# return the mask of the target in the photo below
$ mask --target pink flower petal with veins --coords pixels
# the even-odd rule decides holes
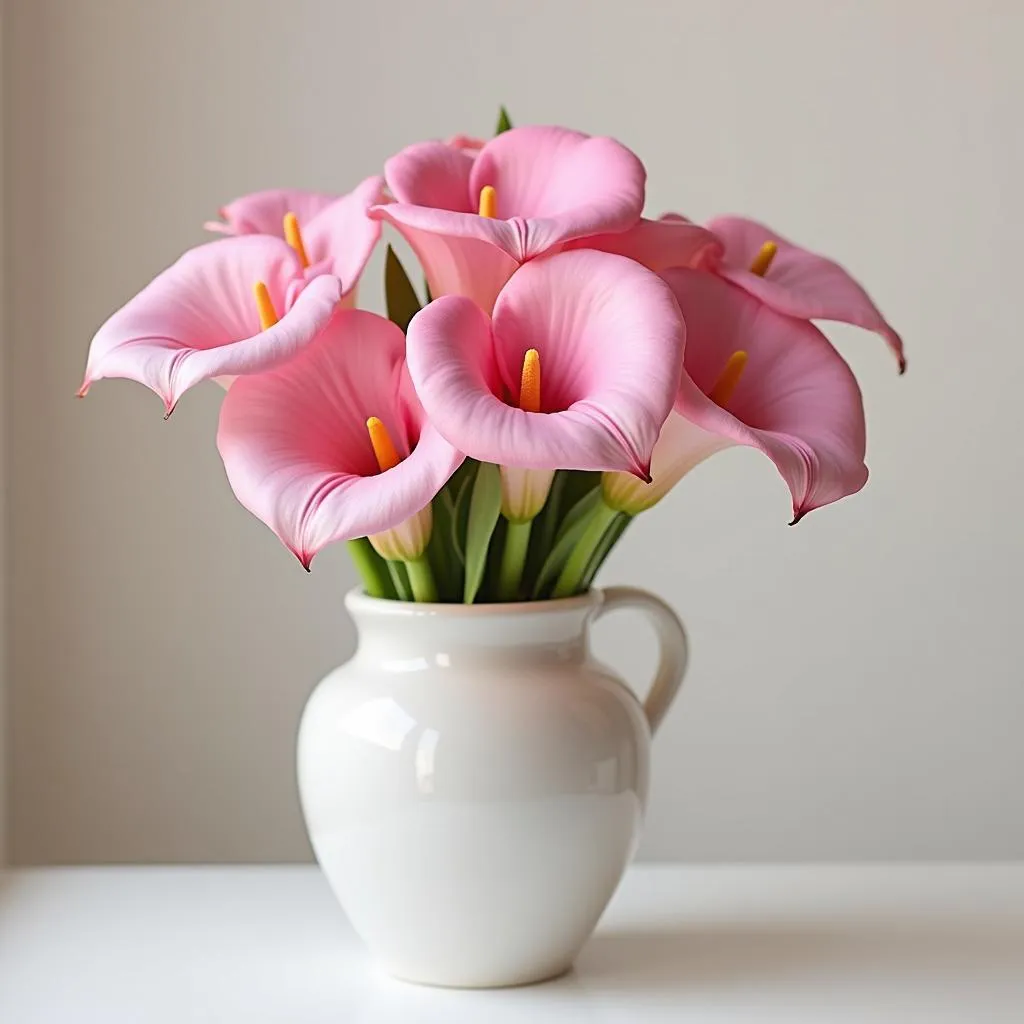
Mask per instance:
[[[614,253],[625,256],[658,273],[672,267],[700,267],[710,260],[720,258],[723,248],[721,242],[708,230],[684,219],[670,215],[657,220],[642,219],[632,227],[622,232],[585,237],[566,244],[566,249],[586,248]]]
[[[283,238],[283,218],[289,212],[294,212],[298,217],[300,224],[304,225],[341,197],[336,195],[297,189],[268,189],[239,197],[220,209],[219,214],[222,220],[207,222],[204,226],[207,230],[229,235],[266,234]]]
[[[279,537],[307,568],[317,552],[330,543],[375,534],[395,528],[427,506],[464,458],[426,420],[406,381],[404,361],[405,337],[393,323],[366,311],[340,310],[320,337],[291,362],[271,372],[238,380],[228,393],[222,407],[217,441],[231,487],[240,502]],[[381,419],[403,460],[396,467],[380,473],[365,425],[370,415]]]
[[[521,261],[536,256],[565,241],[587,235],[626,230],[638,221],[644,200],[646,173],[642,164],[632,152],[614,140],[553,127],[530,127],[508,130],[489,142],[475,161],[470,178],[470,198],[477,199],[484,186],[494,186],[497,197],[497,219],[522,218],[525,222],[517,249],[508,253]]]
[[[590,251],[573,251],[535,260],[519,268],[497,298],[492,319],[465,296],[448,296],[434,301],[414,317],[408,332],[409,373],[430,419],[451,443],[471,457],[507,466],[537,469],[616,469],[646,476],[652,448],[677,393],[685,330],[670,289],[655,275],[625,257]],[[540,353],[541,412],[535,413],[519,409],[520,378],[525,354],[531,347]]]
[[[285,300],[292,283],[302,279],[302,269],[294,252],[284,241],[261,235],[217,240],[189,251],[108,319],[93,338],[80,394],[85,394],[93,381],[118,376],[145,384],[163,399],[168,415],[185,390],[206,379],[258,373],[287,361],[323,331],[342,295],[339,279],[325,274],[307,285],[289,309]],[[281,320],[268,330],[262,330],[252,287],[259,281],[264,282]]]
[[[705,272],[677,268],[662,274],[676,296],[687,326],[687,344],[676,410],[688,423],[670,422],[655,452],[654,467],[675,478],[712,453],[732,444],[748,445],[765,453],[775,464],[792,493],[794,522],[814,509],[860,490],[866,481],[864,412],[860,390],[848,365],[819,330],[810,323],[781,314],[729,282]],[[747,351],[748,361],[732,395],[720,407],[708,397],[731,355],[738,350]]]
[[[708,227],[724,244],[724,252],[718,272],[777,311],[806,320],[823,320],[844,322],[875,332],[883,337],[898,360],[901,374],[907,367],[901,338],[886,320],[861,285],[840,264],[791,243],[766,226],[741,217],[722,216],[711,221]],[[764,244],[770,241],[777,245],[777,252],[764,276],[750,273],[750,265]]]
[[[428,141],[410,145],[385,163],[385,177],[388,187],[396,202],[406,204],[465,213],[477,213],[477,208],[470,196],[470,178],[475,158],[470,153],[437,141]]]
[[[387,162],[384,175],[396,202],[374,208],[372,215],[388,220],[405,236],[423,264],[433,295],[466,294],[488,312],[497,290],[518,265],[582,236],[624,231],[638,221],[644,198],[645,171],[636,156],[614,140],[589,136],[559,128],[531,127],[508,130],[487,143],[477,156],[442,143],[420,143],[405,150]],[[480,194],[485,185],[496,189],[497,212],[494,218],[478,216]]]
[[[297,214],[307,254],[311,264],[307,271],[307,278],[322,273],[331,273],[342,281],[344,299],[354,298],[354,292],[372,252],[381,235],[381,222],[369,216],[369,211],[382,201],[384,180],[381,176],[373,176],[364,180],[351,192],[322,209],[306,222]]]
[[[384,178],[378,175],[367,178],[348,194],[339,196],[300,190],[278,189],[268,190],[241,197],[221,210],[226,223],[207,222],[206,229],[232,235],[263,234],[284,239],[284,216],[290,212],[296,215],[310,265],[285,299],[288,309],[307,282],[323,274],[333,274],[343,282],[343,306],[354,306],[356,289],[363,270],[380,236],[381,226],[379,220],[369,217],[369,210],[384,200]]]

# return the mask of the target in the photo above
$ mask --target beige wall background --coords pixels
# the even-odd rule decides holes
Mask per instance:
[[[707,463],[627,537],[604,574],[663,593],[685,617],[695,643],[691,680],[656,744],[655,786],[643,856],[687,859],[994,858],[1024,857],[1024,678],[1019,639],[1023,564],[1021,430],[1024,131],[1024,8],[1011,0],[907,0],[728,2],[521,0],[517,3],[307,0],[29,0],[8,5],[3,41],[8,333],[4,339],[11,856],[17,862],[276,860],[308,857],[293,781],[293,738],[301,707],[316,678],[349,654],[354,637],[339,602],[353,580],[342,551],[322,556],[310,577],[230,496],[213,443],[220,393],[212,386],[190,393],[166,424],[157,399],[128,382],[101,383],[84,403],[72,400],[94,327],[183,249],[202,240],[201,222],[235,194],[276,184],[344,190],[416,138],[490,130],[500,101],[518,123],[557,122],[622,138],[649,166],[649,210],[680,209],[699,220],[724,211],[754,213],[789,236],[834,255],[862,276],[907,340],[911,371],[899,380],[880,341],[849,329],[831,332],[860,377],[868,406],[871,480],[865,493],[787,529],[787,495],[769,465],[753,453],[730,452]],[[598,650],[640,682],[654,665],[649,634],[629,619],[607,626]],[[379,257],[367,277],[366,302],[380,307]]]
[[[6,497],[0,500],[0,868],[6,863],[7,845],[7,764],[8,760],[7,719],[7,691],[6,670],[8,659],[6,632],[6,589],[7,571],[6,548]],[[8,487],[5,463],[6,447],[5,425],[6,417],[6,386],[4,376],[6,353],[9,347],[4,289],[4,252],[0,248],[0,487],[5,497]],[[3,35],[4,11],[0,5],[0,112],[3,108],[6,79],[3,72]],[[4,121],[0,113],[0,195],[4,194],[3,183],[4,173]],[[0,204],[0,238],[5,238],[3,204]]]

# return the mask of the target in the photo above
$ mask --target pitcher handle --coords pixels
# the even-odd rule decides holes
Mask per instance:
[[[614,586],[603,590],[603,600],[594,621],[608,613],[627,608],[634,608],[645,612],[655,628],[660,648],[660,662],[652,685],[643,706],[652,734],[657,730],[680,688],[686,671],[689,655],[689,647],[686,632],[679,618],[670,606],[653,594],[645,590],[626,586]]]

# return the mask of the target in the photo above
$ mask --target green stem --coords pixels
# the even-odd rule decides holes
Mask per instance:
[[[438,594],[432,570],[426,556],[403,563],[406,569],[414,600],[421,603],[432,603],[438,601]]]
[[[515,522],[508,520],[499,573],[498,600],[511,602],[519,600],[523,572],[528,550],[533,520]]]
[[[385,561],[381,557],[373,548],[369,540],[365,537],[348,541],[347,547],[350,556],[362,580],[365,593],[370,597],[393,599],[397,596],[389,575]]]
[[[552,593],[553,598],[568,597],[580,592],[587,569],[606,532],[618,516],[618,512],[607,505],[603,500],[599,500],[590,514],[588,524],[583,534],[567,560]]]
[[[404,562],[387,560],[386,563],[398,600],[412,602],[414,598]]]

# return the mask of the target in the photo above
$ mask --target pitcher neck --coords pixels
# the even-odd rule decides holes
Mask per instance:
[[[507,604],[419,604],[370,598],[357,590],[347,594],[345,604],[356,625],[359,639],[357,655],[383,662],[401,662],[422,659],[437,665],[456,660],[464,661],[490,657],[523,661],[560,661],[582,660],[585,655],[588,622],[602,601],[599,590],[568,599]]]

